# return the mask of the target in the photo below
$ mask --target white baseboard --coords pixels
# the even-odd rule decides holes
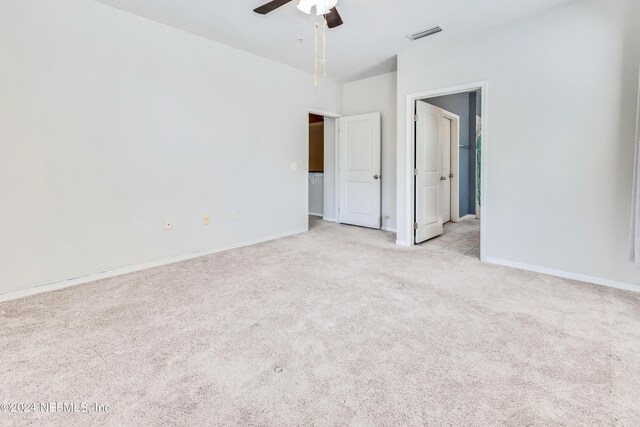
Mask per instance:
[[[476,215],[474,214],[470,214],[459,218],[459,221],[462,221],[472,219],[477,219]]]
[[[187,254],[170,257],[135,265],[75,278],[53,283],[38,285],[28,289],[0,294],[0,302],[4,302],[42,293],[63,289],[69,287],[104,279],[118,276],[165,265],[200,257],[224,251],[253,245],[302,233],[307,232],[309,229],[302,229],[294,231],[275,235],[267,237],[233,244],[213,249],[205,250]]]
[[[407,247],[411,247],[412,246],[410,242],[398,240],[396,240],[396,245]]]
[[[310,212],[308,213],[310,216],[323,217],[323,214]]]
[[[333,222],[335,223],[336,222],[334,218],[327,217],[323,217],[323,219],[324,221]]]
[[[397,232],[396,228],[386,226],[382,226],[382,230],[390,232],[395,232],[393,233]]]
[[[595,277],[574,273],[567,272],[544,267],[535,266],[522,263],[505,260],[491,257],[487,257],[485,262],[492,264],[500,265],[513,268],[540,273],[552,276],[584,282],[619,289],[637,292],[640,292],[640,285],[636,285],[628,283],[607,279]]]

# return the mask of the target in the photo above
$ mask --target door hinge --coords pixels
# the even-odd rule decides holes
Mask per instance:
[[[418,229],[418,223],[415,223],[414,221],[413,225],[413,229],[416,230]]]
[[[418,122],[418,116],[416,113],[413,117],[413,121],[416,122]]]
[[[413,172],[414,176],[416,176],[420,173],[419,172],[417,168],[413,170],[415,171]]]
[[[449,176],[449,178],[454,178],[454,174],[450,173]]]

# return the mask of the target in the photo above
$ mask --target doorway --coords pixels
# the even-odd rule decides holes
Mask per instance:
[[[480,218],[481,196],[481,170],[482,89],[415,99],[414,136],[414,243],[450,249],[456,252],[480,258],[481,246]]]
[[[377,112],[346,117],[331,113],[326,113],[315,110],[307,110],[307,152],[308,158],[307,181],[307,210],[310,228],[318,224],[320,219],[331,222],[380,229],[382,220],[381,215],[381,182],[383,178],[381,172],[381,113]]]
[[[310,227],[322,220],[336,223],[337,213],[336,190],[337,182],[336,173],[337,155],[336,150],[339,115],[318,110],[307,110],[306,116],[307,136],[306,146],[307,158],[306,178],[307,202],[307,210]]]
[[[325,125],[325,120],[324,116],[313,114],[309,114],[309,128],[308,151],[309,155],[308,164],[309,200],[309,216],[323,218],[324,216],[324,169],[325,157],[324,148],[325,142],[324,137]]]

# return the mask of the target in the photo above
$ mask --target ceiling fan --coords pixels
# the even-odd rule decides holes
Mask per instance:
[[[311,14],[314,7],[315,9],[315,14],[319,16],[323,15],[329,28],[334,28],[343,24],[342,19],[336,8],[338,0],[300,0],[297,8],[307,14]],[[294,0],[273,0],[255,9],[254,12],[265,15],[289,3]]]

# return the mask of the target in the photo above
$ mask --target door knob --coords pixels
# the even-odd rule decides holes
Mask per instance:
[[[443,176],[442,175],[440,179],[442,180],[440,181],[445,181],[447,178]]]
[[[378,175],[374,175],[374,179],[377,180],[381,177]]]

